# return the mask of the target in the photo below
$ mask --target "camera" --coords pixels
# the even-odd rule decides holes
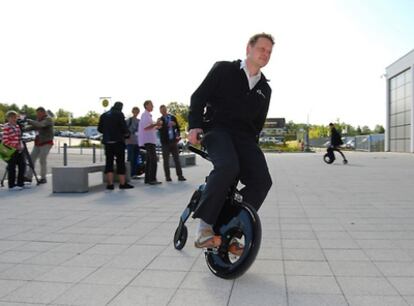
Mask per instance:
[[[16,122],[19,126],[20,127],[24,126],[27,122],[27,119],[25,118],[18,118]]]

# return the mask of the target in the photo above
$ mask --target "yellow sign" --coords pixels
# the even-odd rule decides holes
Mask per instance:
[[[102,102],[103,107],[107,107],[109,105],[109,101],[107,99],[103,99]]]

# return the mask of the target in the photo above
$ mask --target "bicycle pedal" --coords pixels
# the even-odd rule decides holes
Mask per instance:
[[[204,248],[204,252],[208,254],[212,254],[216,255],[220,252],[217,251],[219,251],[219,247],[215,247],[217,248]]]

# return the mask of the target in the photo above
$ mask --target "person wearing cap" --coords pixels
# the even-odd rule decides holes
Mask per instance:
[[[7,162],[8,184],[9,190],[22,190],[24,186],[25,160],[23,153],[23,146],[20,126],[17,123],[18,116],[17,112],[10,110],[6,114],[7,123],[3,127],[3,136],[2,140],[3,144],[10,148],[16,149],[14,153]],[[16,180],[16,166],[18,168],[17,183]]]
[[[116,162],[116,168],[119,179],[119,189],[129,189],[134,187],[126,182],[125,151],[125,140],[129,135],[129,131],[125,121],[125,117],[122,112],[123,104],[122,102],[116,102],[110,110],[102,114],[100,117],[98,125],[98,130],[102,135],[102,142],[105,147],[105,155],[106,159],[105,168],[105,172],[107,179],[107,190],[114,190],[114,159]]]

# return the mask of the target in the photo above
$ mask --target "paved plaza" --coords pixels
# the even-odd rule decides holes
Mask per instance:
[[[337,161],[331,166],[322,162],[322,153],[284,154],[266,154],[274,182],[273,186],[259,213],[262,221],[263,235],[262,246],[257,259],[245,275],[235,280],[224,280],[216,277],[207,269],[202,252],[193,247],[195,224],[192,219],[188,221],[190,238],[182,251],[175,250],[171,242],[180,215],[195,188],[203,181],[211,165],[198,157],[196,166],[184,168],[186,182],[173,181],[159,186],[145,186],[142,180],[132,181],[136,189],[107,191],[102,184],[93,187],[91,192],[83,194],[52,194],[50,175],[47,184],[16,192],[0,188],[0,306],[35,305],[198,305],[218,305],[345,306],[393,306],[414,305],[414,154],[349,152],[347,166]],[[101,182],[101,174],[91,174],[91,180],[96,183]],[[159,162],[158,178],[163,179],[162,167]]]

